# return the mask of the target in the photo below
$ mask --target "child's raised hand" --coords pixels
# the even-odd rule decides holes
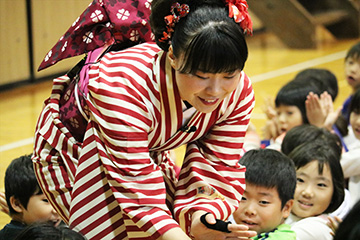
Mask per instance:
[[[0,211],[6,214],[9,214],[9,209],[6,201],[5,194],[3,191],[0,191]]]
[[[277,122],[276,118],[272,118],[274,119],[267,120],[264,127],[262,129],[262,135],[263,139],[268,140],[272,139],[276,139],[280,134],[280,131]]]
[[[323,127],[328,114],[328,106],[324,104],[317,94],[315,94],[312,92],[310,92],[307,97],[307,98],[305,102],[306,111],[306,115],[310,124],[311,124],[318,127]],[[328,104],[327,101],[326,104]]]
[[[263,112],[265,113],[268,119],[272,119],[276,117],[275,102],[273,98],[269,96],[265,98],[264,99],[264,105],[262,107]]]

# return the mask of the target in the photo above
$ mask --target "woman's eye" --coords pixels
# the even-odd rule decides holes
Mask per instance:
[[[204,79],[204,80],[209,78],[205,76],[201,76],[196,74],[194,76],[198,77],[196,78]]]

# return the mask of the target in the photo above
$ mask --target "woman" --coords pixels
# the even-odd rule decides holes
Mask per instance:
[[[35,170],[44,192],[66,222],[90,239],[189,239],[189,235],[197,239],[221,239],[253,236],[254,232],[241,225],[227,224],[218,231],[207,228],[217,228],[237,207],[245,187],[244,168],[238,164],[245,134],[254,104],[254,96],[250,81],[242,70],[247,58],[247,46],[242,32],[251,30],[246,1],[192,0],[177,2],[165,0],[156,0],[152,2],[150,21],[156,43],[147,42],[119,51],[107,48],[110,42],[90,53],[80,74],[77,85],[66,76],[55,79],[52,97],[47,102],[38,122],[34,155]],[[173,161],[169,157],[168,151],[187,143],[186,154],[179,177],[175,174]],[[76,107],[83,113],[83,120],[79,122],[68,116],[69,107],[65,109],[69,99],[68,89],[75,84]],[[109,6],[107,1],[99,1],[99,5]],[[87,129],[81,132],[82,122]],[[122,8],[117,12],[126,13]],[[218,224],[212,225],[217,218]],[[207,212],[206,218],[200,219]]]

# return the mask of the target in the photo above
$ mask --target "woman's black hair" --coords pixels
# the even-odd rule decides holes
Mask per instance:
[[[330,71],[326,69],[316,68],[309,68],[299,72],[295,77],[294,80],[297,81],[303,81],[310,85],[317,87],[320,91],[322,93],[326,91],[329,93],[332,98],[333,102],[335,100],[338,94],[338,82],[336,76]]]
[[[306,111],[305,102],[309,93],[312,92],[319,95],[321,94],[320,90],[315,86],[310,85],[303,81],[297,81],[291,80],[293,81],[290,81],[281,88],[278,92],[275,101],[275,106],[279,108],[280,105],[295,106],[299,109],[302,115],[303,123],[305,124],[309,123],[309,122],[306,115]]]
[[[342,143],[340,138],[335,134],[331,132],[324,128],[320,128],[316,126],[308,124],[302,124],[304,125],[297,126],[289,130],[286,134],[282,142],[281,146],[281,150],[285,155],[289,155],[295,148],[306,142],[319,141],[323,141],[323,143],[328,145],[332,147],[332,148],[339,157],[340,158],[342,151]]]
[[[189,73],[193,74],[198,71],[210,73],[231,72],[243,69],[248,56],[248,51],[247,46],[243,32],[239,24],[229,17],[228,9],[223,0],[189,0],[177,1],[181,4],[188,4],[190,9],[188,15],[182,18],[176,24],[171,38],[169,42],[162,42],[158,40],[163,37],[163,33],[166,29],[164,17],[170,14],[170,9],[174,1],[164,0],[154,0],[152,3],[152,12],[150,18],[151,27],[154,34],[156,43],[166,52],[171,44],[175,58],[180,59],[183,63],[178,70],[183,73]]]
[[[294,162],[296,169],[303,167],[313,161],[317,161],[318,163],[319,174],[323,174],[324,167],[326,164],[329,168],[331,173],[333,185],[333,193],[331,201],[324,213],[329,213],[335,211],[342,203],[344,199],[345,192],[344,191],[344,177],[341,165],[340,164],[340,156],[334,150],[330,145],[326,144],[322,141],[310,141],[312,142],[307,142],[295,148],[289,155],[289,156]]]

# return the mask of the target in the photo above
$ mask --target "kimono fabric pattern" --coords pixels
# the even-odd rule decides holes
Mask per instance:
[[[175,71],[166,59],[168,53],[163,51],[154,43],[144,43],[121,51],[107,53],[96,63],[90,66],[88,92],[86,103],[89,109],[89,118],[83,142],[78,142],[61,122],[59,115],[59,100],[71,79],[65,76],[55,79],[51,97],[45,102],[45,106],[39,118],[35,134],[34,167],[43,191],[62,217],[71,227],[85,235],[89,239],[156,239],[169,229],[180,225],[188,234],[191,221],[191,213],[196,210],[203,210],[214,213],[218,219],[225,219],[235,210],[245,188],[245,168],[238,164],[247,127],[254,104],[254,94],[249,78],[242,71],[240,82],[234,91],[211,113],[195,112],[186,125],[196,127],[195,131],[183,131],[182,103],[175,81]],[[188,144],[179,179],[176,178],[173,161],[169,157],[168,150]]]

